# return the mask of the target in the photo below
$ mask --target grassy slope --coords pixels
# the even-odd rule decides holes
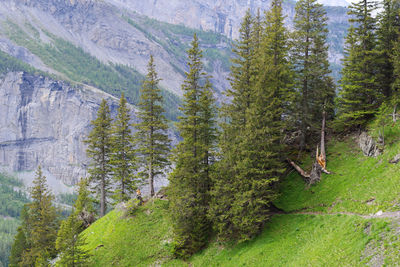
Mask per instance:
[[[385,211],[399,210],[400,177],[399,166],[386,163],[400,150],[400,126],[385,128],[387,146],[383,155],[376,158],[365,158],[349,137],[344,141],[331,141],[328,148],[328,169],[336,174],[323,177],[322,181],[317,185],[307,189],[299,176],[293,172],[283,180],[281,187],[281,196],[275,204],[286,211],[293,212],[297,210],[318,211],[321,215],[286,214],[273,216],[266,226],[262,234],[250,242],[232,246],[211,241],[210,246],[189,260],[194,266],[359,266],[366,264],[375,264],[384,263],[388,266],[398,266],[400,262],[400,228],[398,223],[393,223],[388,219],[366,219],[353,215],[333,215],[328,213],[341,212],[348,212],[364,214],[374,213],[380,210]],[[153,204],[141,208],[133,219],[120,219],[121,213],[116,211],[97,222],[86,231],[90,248],[94,254],[93,266],[105,266],[116,262],[121,266],[146,266],[162,262],[165,266],[188,266],[187,262],[172,259],[170,252],[171,231],[168,220],[167,202],[157,201]],[[93,249],[103,243],[105,248]]]

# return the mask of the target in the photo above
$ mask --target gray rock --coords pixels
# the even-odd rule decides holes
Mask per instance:
[[[377,144],[374,139],[365,132],[363,132],[359,135],[358,140],[359,146],[364,154],[366,156],[371,157],[375,157],[379,156],[382,152],[378,145]]]
[[[200,29],[206,31],[211,31],[223,34],[233,39],[238,39],[240,26],[246,11],[250,9],[252,13],[256,13],[259,8],[262,13],[270,8],[271,0],[194,0],[190,1],[184,0],[160,0],[154,1],[132,0],[128,1],[124,0],[104,0],[115,6],[142,14],[152,18],[174,24],[182,24],[192,28]],[[332,40],[329,53],[330,61],[340,64],[343,53],[344,37],[347,29],[340,24],[348,25],[348,21],[347,9],[343,7],[328,8],[327,7],[327,14],[329,18],[328,23],[331,30],[329,40]],[[284,1],[283,6],[284,15],[287,16],[287,23],[291,28],[295,10],[295,2],[288,1]],[[336,1],[322,0],[325,4],[332,5],[345,6],[346,1]]]
[[[41,164],[48,179],[57,179],[48,182],[54,192],[66,192],[59,180],[68,185],[75,185],[80,178],[87,175],[86,170],[89,164],[86,154],[86,146],[83,142],[91,129],[90,123],[95,117],[102,99],[106,99],[110,107],[112,116],[116,116],[119,100],[95,88],[85,86],[73,87],[64,82],[56,81],[46,77],[33,75],[21,72],[12,72],[0,77],[0,170],[28,174],[29,177],[21,177],[30,186],[35,169]],[[156,190],[168,184],[165,174],[155,181]],[[137,110],[131,105],[131,116],[133,124],[138,121],[135,115]],[[175,145],[178,139],[171,130],[168,135]],[[147,194],[147,186],[142,193]]]
[[[389,163],[396,164],[400,161],[400,154],[396,154],[398,155],[394,156],[394,158],[389,161]]]
[[[86,176],[85,167],[89,164],[85,152],[87,147],[83,142],[90,129],[90,123],[95,117],[100,102],[103,97],[108,100],[115,114],[118,103],[116,99],[98,90],[86,88],[80,88],[76,89],[63,82],[56,81],[43,77],[20,72],[13,72],[6,75],[0,79],[0,165],[16,172],[31,171],[36,169],[39,164],[58,179],[69,185],[75,184],[80,177]]]

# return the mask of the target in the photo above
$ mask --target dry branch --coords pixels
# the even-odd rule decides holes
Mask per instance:
[[[326,164],[325,135],[326,117],[326,113],[324,109],[323,114],[321,132],[321,140],[320,145],[321,153],[319,153],[319,148],[317,145],[316,154],[316,158],[311,171],[310,173],[305,172],[303,169],[290,159],[287,159],[288,161],[291,165],[303,178],[309,185],[313,184],[319,181],[320,181],[321,173],[331,174],[326,168]]]

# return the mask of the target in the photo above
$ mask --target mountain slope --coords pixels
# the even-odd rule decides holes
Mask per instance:
[[[239,36],[240,25],[247,9],[251,9],[252,13],[256,13],[259,8],[262,13],[269,8],[271,0],[253,0],[249,1],[235,0],[195,0],[191,1],[179,0],[168,0],[146,1],[134,0],[130,1],[118,0],[104,0],[107,2],[120,8],[132,11],[155,19],[174,24],[180,24],[192,28],[224,34],[232,39],[237,39]],[[343,54],[344,39],[342,38],[346,33],[348,26],[348,20],[347,9],[342,6],[346,4],[341,2],[339,7],[326,6],[327,15],[329,19],[328,26],[330,31],[329,35],[330,53],[330,61],[339,65]],[[287,18],[287,24],[291,27],[295,12],[295,1],[284,1],[283,11]],[[335,43],[341,46],[334,45]]]
[[[335,174],[324,175],[321,182],[308,189],[297,173],[291,172],[280,184],[280,197],[275,201],[275,205],[283,210],[273,215],[262,233],[252,241],[237,245],[226,244],[214,241],[203,251],[195,255],[187,262],[172,259],[171,250],[171,231],[168,212],[168,201],[158,200],[142,207],[131,216],[125,217],[123,211],[117,209],[95,223],[83,233],[88,239],[88,247],[93,254],[92,263],[96,266],[106,266],[112,264],[123,266],[144,266],[153,265],[180,266],[251,266],[362,266],[366,264],[372,266],[398,266],[400,259],[398,252],[400,248],[400,177],[398,165],[389,164],[388,160],[400,151],[400,126],[396,125],[386,130],[386,146],[384,154],[376,158],[366,158],[350,136],[341,141],[330,140],[328,148],[328,169]],[[376,132],[372,126],[371,134]]]
[[[160,77],[163,78],[161,85],[177,95],[181,94],[181,84],[183,80],[183,74],[186,69],[185,58],[174,53],[174,49],[183,55],[195,32],[199,31],[187,29],[177,33],[171,26],[164,24],[157,28],[155,24],[149,27],[149,19],[139,14],[116,7],[104,1],[57,1],[39,0],[29,1],[7,0],[0,2],[0,43],[6,43],[3,47],[12,45],[27,48],[30,52],[43,61],[44,65],[54,70],[54,66],[48,60],[43,60],[43,51],[28,46],[27,39],[33,42],[57,47],[57,39],[81,49],[106,65],[114,64],[130,67],[142,75],[146,73],[146,69],[150,54],[154,55]],[[217,34],[208,33],[206,38],[200,38],[204,49],[212,51],[218,51],[218,57],[206,55],[205,59],[210,62],[209,70],[213,75],[217,90],[221,91],[227,88],[226,76],[230,67],[219,62],[228,57],[230,52],[230,41]],[[136,84],[128,84],[129,89],[138,92],[140,82]],[[55,70],[71,80],[76,80],[67,73],[55,68]],[[15,31],[24,33],[25,37],[16,39]],[[6,53],[12,49],[3,49]],[[9,26],[14,24],[19,28],[13,27]],[[66,66],[71,62],[65,61]]]

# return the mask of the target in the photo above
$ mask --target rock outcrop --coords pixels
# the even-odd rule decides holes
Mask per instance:
[[[192,28],[215,32],[223,34],[233,39],[238,39],[240,26],[246,11],[250,9],[252,13],[256,13],[259,8],[261,13],[269,9],[271,0],[195,0],[191,1],[183,0],[160,0],[152,1],[132,0],[128,1],[124,0],[105,0],[110,4],[125,9],[137,12],[152,18],[174,24],[182,24]],[[343,54],[344,37],[348,26],[348,19],[347,10],[344,6],[349,5],[344,1],[338,1],[321,1],[330,6],[335,4],[341,7],[327,7],[327,14],[329,18],[328,25],[330,32],[330,39],[331,43],[329,57],[330,55],[330,61],[339,64]],[[283,6],[284,13],[287,18],[287,24],[291,27],[295,12],[295,2],[289,1],[284,1]]]
[[[66,184],[70,185],[76,183],[79,178],[86,175],[85,169],[88,163],[85,152],[86,147],[83,141],[90,129],[90,122],[94,119],[102,97],[107,99],[113,112],[116,112],[118,101],[112,97],[96,89],[82,88],[74,88],[63,82],[56,81],[42,76],[37,76],[21,72],[11,72],[0,78],[0,166],[4,167],[13,172],[33,171],[40,165],[57,179],[61,180]]]
[[[359,135],[358,140],[358,144],[365,156],[371,157],[375,157],[379,156],[382,152],[378,145],[373,138],[366,133],[367,132],[363,132]]]

